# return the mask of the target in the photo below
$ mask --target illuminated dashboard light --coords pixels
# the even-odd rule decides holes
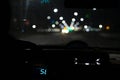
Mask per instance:
[[[49,16],[47,16],[47,19],[50,20],[52,18]]]
[[[74,16],[78,16],[78,12],[74,12]]]
[[[56,8],[52,11],[55,13],[59,12],[58,11],[58,9]]]
[[[40,69],[40,74],[42,75],[46,75],[47,73],[47,69]]]
[[[63,20],[63,19],[62,15],[60,18],[59,16],[59,20]]]
[[[36,28],[36,25],[33,25],[32,28]]]
[[[84,21],[84,18],[80,18],[80,21]]]
[[[85,63],[85,65],[90,65],[90,63]]]
[[[53,29],[55,26],[55,24],[52,24]]]
[[[72,18],[72,21],[75,22],[77,20],[74,18]]]

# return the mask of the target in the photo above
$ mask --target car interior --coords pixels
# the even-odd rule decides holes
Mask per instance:
[[[114,79],[117,78],[119,79],[120,61],[120,40],[119,29],[120,31],[119,24],[119,10],[119,1],[109,0],[107,3],[103,0],[48,0],[9,0],[10,6],[10,25],[8,31],[7,46],[8,50],[6,51],[10,52],[8,57],[11,56],[10,63],[12,67],[11,70],[17,78],[20,78],[29,80],[66,80],[71,79],[75,80],[86,79],[107,79],[113,77]],[[63,14],[66,19],[64,21],[61,16],[58,21],[54,23],[51,18],[54,17],[56,21],[57,17],[58,19],[57,15]],[[86,15],[85,22],[83,22],[84,18],[81,18],[86,12],[92,13],[92,11],[99,11],[95,13]],[[96,26],[100,22],[105,24],[105,29],[101,24],[97,29]],[[81,22],[79,21],[77,22],[78,18],[76,17],[81,13],[80,17]],[[89,19],[91,14],[95,16],[94,19]],[[111,27],[107,26],[109,23]],[[114,15],[113,17],[109,18],[112,15]],[[56,6],[55,10],[53,6]],[[71,17],[73,19],[70,21]],[[76,24],[74,23],[76,19]],[[50,10],[54,12],[50,12]],[[109,13],[110,15],[106,15]],[[97,37],[99,33],[99,37]],[[47,20],[46,18],[47,15]]]

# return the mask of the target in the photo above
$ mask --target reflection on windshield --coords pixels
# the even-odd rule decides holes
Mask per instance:
[[[44,45],[62,45],[66,44],[71,41],[76,40],[81,40],[87,43],[88,43],[89,46],[102,47],[120,47],[116,44],[119,44],[120,37],[119,34],[119,29],[120,29],[118,25],[119,25],[119,13],[118,8],[113,8],[109,9],[99,8],[95,7],[87,9],[83,8],[66,8],[64,4],[64,0],[16,0],[12,0],[11,3],[12,12],[11,19],[11,26],[10,33],[16,37],[21,40],[30,41],[37,44]]]

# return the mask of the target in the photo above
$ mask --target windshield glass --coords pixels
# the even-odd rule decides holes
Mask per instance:
[[[81,3],[75,2],[75,0],[12,0],[10,1],[11,9],[11,24],[9,32],[11,35],[20,40],[29,41],[34,43],[38,45],[65,45],[71,41],[78,40],[84,41],[86,43],[90,46],[93,47],[102,47],[119,48],[120,46],[120,29],[119,20],[120,16],[119,7],[119,2],[112,1],[114,0],[108,0],[111,1],[106,3],[102,0],[98,0],[98,2],[96,2],[96,6],[92,1],[93,0],[81,0]],[[106,5],[108,7],[103,7]],[[78,3],[79,5],[76,4]]]

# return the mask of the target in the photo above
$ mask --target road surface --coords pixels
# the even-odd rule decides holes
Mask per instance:
[[[87,32],[89,33],[84,32],[81,32],[77,33],[64,34],[60,33],[37,33],[25,34],[23,33],[16,37],[21,40],[28,41],[32,42],[38,45],[65,45],[71,41],[76,40],[80,40],[85,42],[91,47],[102,47],[107,48],[105,47],[110,48],[120,48],[120,36],[117,32],[117,34],[110,33],[96,32]]]

